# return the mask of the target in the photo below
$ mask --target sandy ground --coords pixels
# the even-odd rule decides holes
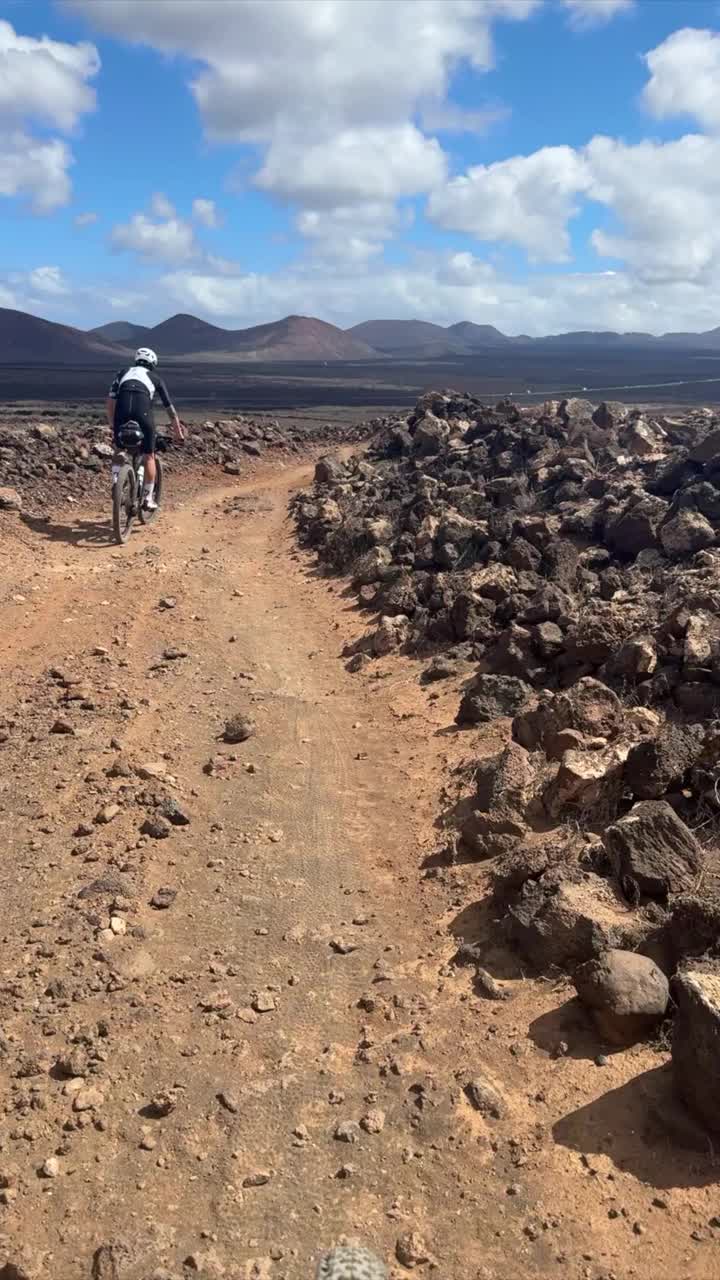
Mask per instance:
[[[396,1276],[435,1274],[446,1280],[518,1280],[522,1277],[659,1280],[720,1277],[718,1165],[711,1150],[686,1150],[664,1055],[642,1046],[594,1063],[602,1050],[566,986],[530,979],[498,942],[499,928],[482,905],[488,875],[480,865],[434,866],[443,839],[436,824],[451,766],[488,750],[506,730],[455,732],[458,687],[419,686],[417,663],[390,657],[358,676],[346,673],[341,653],[364,626],[339,584],[317,576],[309,559],[296,551],[286,505],[293,490],[310,482],[312,467],[274,465],[231,487],[173,493],[158,522],[119,549],[109,543],[106,510],[40,521],[1,516],[0,618],[0,892],[3,912],[0,964],[0,1277],[33,1280],[177,1280],[184,1275],[249,1280],[312,1280],[317,1255],[342,1236],[357,1237],[384,1255]],[[474,990],[471,971],[451,966],[457,935],[479,940],[510,999],[493,1003]],[[256,734],[237,746],[219,741],[226,719],[239,711],[255,718]],[[479,1078],[501,1095],[500,1118],[477,1111],[465,1088]],[[172,799],[183,826],[161,821],[162,839],[140,831]]]

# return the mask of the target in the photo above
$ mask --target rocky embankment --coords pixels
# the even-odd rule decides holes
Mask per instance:
[[[27,500],[49,504],[96,491],[106,485],[113,452],[106,423],[95,412],[87,413],[68,407],[46,411],[44,416],[29,410],[8,410],[0,418],[0,509],[19,509]],[[297,419],[256,418],[239,416],[191,423],[184,445],[165,455],[172,470],[182,471],[194,467],[217,467],[228,475],[242,475],[250,463],[272,451],[297,455],[318,442],[352,442],[362,439],[377,427],[377,423],[354,424]],[[161,434],[168,429],[157,418]]]
[[[326,458],[317,465],[315,488],[295,503],[300,536],[327,571],[347,574],[372,622],[349,661],[354,670],[396,650],[423,658],[422,682],[466,675],[456,723],[473,744],[479,727],[502,720],[507,726],[507,743],[497,755],[468,763],[452,848],[479,860],[491,860],[496,912],[510,942],[537,971],[568,971],[606,1046],[622,1046],[657,1032],[673,1014],[673,1065],[677,1089],[705,1130],[720,1130],[711,1084],[720,1066],[720,419],[704,408],[676,418],[651,418],[621,405],[568,400],[526,412],[507,402],[490,409],[466,394],[427,393],[406,419],[385,420],[367,455],[344,464]]]

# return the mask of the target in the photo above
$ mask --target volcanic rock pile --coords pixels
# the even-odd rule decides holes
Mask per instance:
[[[46,411],[45,420],[26,410],[7,410],[0,419],[0,509],[22,506],[25,499],[50,503],[72,496],[76,497],[106,484],[113,451],[109,430],[94,409],[83,412],[82,405]],[[230,475],[241,475],[250,459],[260,457],[270,450],[298,453],[311,444],[321,441],[360,440],[372,430],[371,424],[352,425],[301,420],[254,419],[240,416],[191,424],[183,448],[173,448],[168,456],[173,471],[196,466],[217,466]],[[159,423],[161,432],[170,430]]]
[[[469,792],[460,808],[459,839],[467,854],[492,859],[495,893],[514,945],[542,971],[557,965],[575,975],[581,997],[616,1039],[644,1033],[666,1012],[666,975],[673,978],[685,1022],[710,1002],[720,1045],[720,979],[713,976],[720,951],[720,722],[720,441],[720,420],[704,408],[676,417],[652,418],[617,404],[567,400],[527,412],[505,401],[492,408],[452,391],[427,393],[406,419],[385,421],[367,456],[342,465],[328,458],[318,464],[314,490],[297,499],[296,516],[302,541],[315,550],[326,571],[349,573],[360,603],[375,619],[350,662],[352,670],[396,649],[431,658],[422,681],[469,673],[457,713],[458,726],[473,726],[507,716],[508,743],[498,755],[468,770]],[[637,972],[638,952],[653,969]],[[689,1050],[676,1065],[698,1063]]]

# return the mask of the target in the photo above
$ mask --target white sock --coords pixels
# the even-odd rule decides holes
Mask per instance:
[[[143,488],[144,498],[152,498],[154,493],[154,489],[155,485],[153,481],[149,483],[145,483]]]

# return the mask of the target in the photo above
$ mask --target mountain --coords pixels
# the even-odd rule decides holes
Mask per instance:
[[[137,325],[124,321],[116,321],[90,330],[89,333],[102,341],[106,341],[123,347],[134,348],[143,345],[147,345],[150,331],[147,327]]]
[[[432,358],[452,354],[467,354],[470,348],[450,331],[437,324],[418,320],[371,320],[359,324],[346,331],[352,337],[389,356],[420,358]]]
[[[678,347],[690,347],[696,349],[720,350],[720,327],[700,333],[689,333],[685,332],[669,333],[662,335],[661,342]]]
[[[94,334],[56,323],[20,311],[0,308],[0,364],[50,363],[70,363],[78,365],[93,363],[116,363],[124,353],[116,346]]]
[[[463,321],[450,326],[444,332],[452,335],[470,350],[492,346],[505,346],[517,340],[510,338],[492,325],[479,325],[470,321]]]
[[[371,347],[335,326],[314,318],[290,315],[279,321],[246,329],[229,330],[210,324],[191,315],[180,313],[151,328],[144,328],[125,322],[115,322],[92,331],[96,335],[102,335],[128,349],[147,344],[163,358],[182,356],[197,358],[226,359],[233,356],[243,360],[285,361],[321,361],[366,359],[377,354]]]

